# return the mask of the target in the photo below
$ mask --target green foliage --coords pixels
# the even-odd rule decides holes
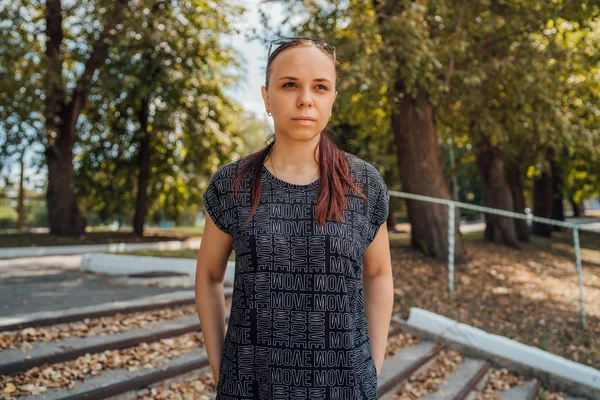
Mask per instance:
[[[190,222],[193,217],[182,217],[186,210],[199,204],[208,178],[217,168],[244,153],[247,146],[242,136],[250,138],[258,136],[266,127],[246,113],[223,93],[223,89],[239,82],[241,66],[238,53],[221,42],[222,37],[232,32],[230,19],[240,17],[243,10],[231,2],[208,3],[193,1],[137,10],[130,17],[120,41],[116,43],[106,63],[101,69],[81,128],[82,140],[78,159],[78,193],[84,207],[106,222],[116,214],[133,217],[136,195],[140,141],[147,134],[150,144],[149,221],[158,222],[166,218]],[[144,102],[148,103],[146,127],[141,125]]]
[[[23,153],[35,142],[42,140],[42,132],[43,120],[40,112],[42,105],[40,60],[39,55],[43,52],[42,43],[37,34],[40,29],[42,14],[42,9],[25,0],[0,3],[0,88],[0,156],[0,174],[8,166],[18,161]]]
[[[14,208],[2,206],[0,208],[0,229],[11,229],[16,227],[16,223],[17,221],[18,215]]]
[[[265,19],[265,41],[278,34],[320,37],[335,45],[340,63],[337,98],[330,127],[339,146],[379,166],[391,188],[400,190],[391,121],[395,102],[404,95],[433,105],[440,143],[454,142],[461,201],[477,202],[481,195],[475,167],[475,156],[481,143],[488,142],[501,149],[506,160],[519,164],[530,179],[548,167],[546,153],[553,150],[566,172],[565,195],[576,201],[600,194],[600,64],[600,15],[595,2],[524,0],[516,2],[484,0],[469,1],[353,0],[346,1],[277,1],[286,7],[283,24],[270,26]],[[76,191],[81,206],[97,223],[132,219],[137,191],[138,153],[142,139],[148,135],[151,152],[149,195],[150,221],[168,217],[182,223],[191,222],[209,176],[222,164],[262,147],[267,125],[245,112],[224,94],[224,89],[238,84],[245,71],[239,56],[222,38],[233,32],[233,21],[243,18],[245,9],[234,0],[207,2],[196,0],[181,2],[137,0],[128,5],[107,59],[93,77],[90,93],[77,126],[78,140],[75,147]],[[30,0],[0,2],[0,173],[26,150],[42,148],[48,144],[43,118],[44,46],[44,5]],[[63,3],[63,87],[70,93],[90,55],[91,48],[111,10],[112,4],[103,0]],[[451,179],[446,145],[442,147],[446,178]],[[32,214],[40,224],[47,217],[36,211]],[[147,125],[141,126],[143,110],[147,111]],[[44,155],[38,154],[34,161],[40,165]],[[264,1],[260,8],[268,8],[273,1]]]
[[[478,147],[484,141],[500,148],[507,160],[523,166],[523,173],[531,165],[535,174],[546,167],[546,152],[553,148],[556,154],[567,154],[558,161],[570,170],[568,185],[582,196],[597,192],[599,184],[591,177],[598,176],[600,110],[599,106],[600,12],[595,2],[549,2],[538,0],[526,0],[517,2],[475,1],[442,1],[382,0],[314,3],[307,0],[301,2],[279,1],[286,6],[286,13],[297,18],[284,21],[292,34],[322,38],[335,45],[342,64],[333,124],[345,146],[363,157],[374,160],[387,170],[396,171],[391,130],[392,106],[398,97],[410,96],[418,102],[428,102],[433,105],[439,135],[444,143],[451,137],[457,147],[469,145],[467,151],[458,151],[456,162],[462,185],[469,186],[476,175],[473,165]],[[280,32],[267,31],[270,36]]]
[[[455,161],[456,167],[456,173],[459,186],[459,192],[458,201],[475,204],[480,204],[482,199],[482,190],[480,180],[473,155],[471,144],[459,141],[453,144],[452,142],[447,143],[442,146],[442,155],[443,169],[448,186],[452,192],[453,187],[452,176],[452,171],[449,152],[451,146],[454,146],[455,160],[459,160],[459,162]],[[469,210],[461,210],[461,216],[478,216],[480,212],[469,212]]]

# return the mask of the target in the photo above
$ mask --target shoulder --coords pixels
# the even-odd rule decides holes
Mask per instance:
[[[369,224],[376,228],[365,230],[367,244],[373,241],[379,228],[388,219],[390,193],[384,180],[378,168],[373,164],[349,153],[350,155],[350,163],[354,170],[352,174],[356,173],[364,192],[367,196],[368,209],[366,215]]]
[[[346,153],[350,166],[354,175],[356,173],[360,180],[366,183],[371,187],[382,188],[385,184],[384,180],[378,168],[371,163],[355,155],[350,153]]]
[[[219,167],[213,175],[212,180],[234,179],[237,171],[238,166],[242,159],[238,159],[223,165]]]

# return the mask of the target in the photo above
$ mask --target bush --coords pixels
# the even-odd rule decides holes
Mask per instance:
[[[0,229],[9,229],[16,228],[17,221],[18,217],[18,213],[13,208],[2,206],[0,206]]]

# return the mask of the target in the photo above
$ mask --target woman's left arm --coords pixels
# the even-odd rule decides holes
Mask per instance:
[[[363,253],[363,293],[365,304],[365,308],[372,353],[375,363],[378,377],[382,369],[386,350],[388,334],[393,310],[394,298],[394,287],[387,225],[385,221],[381,226],[376,236]]]

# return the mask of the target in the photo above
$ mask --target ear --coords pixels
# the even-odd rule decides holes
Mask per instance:
[[[265,105],[266,112],[269,112],[269,105],[267,89],[265,85],[264,84],[261,88],[261,94],[263,98]]]

